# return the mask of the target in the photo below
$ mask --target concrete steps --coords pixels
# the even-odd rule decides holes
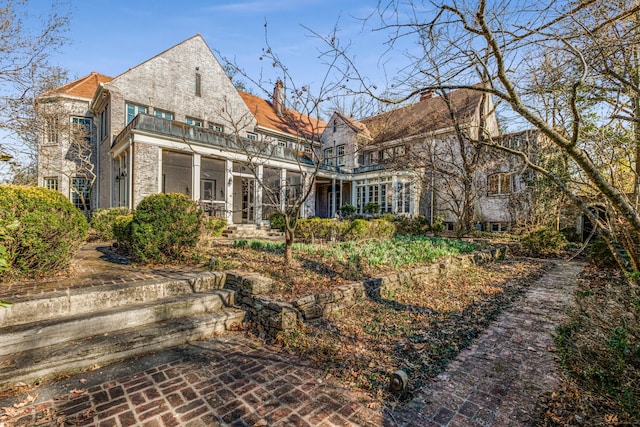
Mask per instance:
[[[17,298],[8,310],[0,310],[0,390],[17,383],[77,372],[210,337],[238,327],[245,317],[245,312],[235,307],[235,295],[232,290],[222,289],[225,276],[221,273],[206,273],[192,277],[83,288]]]

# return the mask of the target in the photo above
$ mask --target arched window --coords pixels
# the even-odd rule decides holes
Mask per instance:
[[[508,194],[513,191],[512,174],[510,173],[496,173],[488,176],[488,195],[495,195]]]

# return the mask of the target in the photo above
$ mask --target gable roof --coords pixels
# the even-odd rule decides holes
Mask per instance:
[[[301,137],[313,139],[318,139],[319,136],[326,127],[326,123],[323,121],[290,109],[286,109],[284,116],[279,116],[274,109],[272,102],[254,95],[239,90],[238,92],[251,112],[257,120],[257,125],[263,128],[288,134],[295,137]]]
[[[449,109],[442,96],[434,96],[406,106],[401,107],[379,115],[363,119],[359,121],[366,126],[375,142],[393,141],[398,139],[411,137],[448,128],[453,125]],[[456,112],[458,123],[463,124],[470,122],[474,119],[482,101],[483,93],[472,89],[459,89],[448,94],[452,106]]]
[[[336,111],[335,116],[339,118],[347,125],[356,132],[368,138],[372,137],[371,136],[369,130],[365,124],[350,117],[348,117],[341,113]]]
[[[178,49],[194,41],[200,42],[206,47],[213,58],[217,61],[217,59],[213,53],[213,52],[200,33],[196,34],[176,44],[153,56],[143,61],[114,77],[113,80],[119,79],[122,76],[127,74],[133,70],[140,68],[146,64],[153,61],[158,58],[164,56],[168,52],[173,50]]]
[[[65,95],[82,98],[91,99],[96,91],[96,90],[101,83],[105,83],[111,81],[111,77],[95,72],[91,72],[90,74],[44,93],[40,96]]]

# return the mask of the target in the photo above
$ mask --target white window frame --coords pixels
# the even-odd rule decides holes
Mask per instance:
[[[340,145],[336,146],[336,165],[339,166],[345,166],[346,162],[345,151],[345,145]]]
[[[154,116],[160,118],[168,120],[174,120],[174,113],[167,111],[158,109],[154,109]]]
[[[51,177],[44,177],[43,182],[43,187],[47,189],[52,190],[58,191],[59,187],[59,178],[55,176]]]
[[[127,120],[126,121],[127,124],[131,122],[137,115],[142,113],[145,114],[148,112],[148,108],[145,106],[133,103],[127,102],[125,106],[125,111]]]
[[[202,127],[203,123],[201,119],[196,118],[192,117],[186,117],[185,120],[188,125],[198,127]]]

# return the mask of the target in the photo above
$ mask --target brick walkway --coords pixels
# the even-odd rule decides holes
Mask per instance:
[[[383,425],[380,412],[366,407],[370,399],[366,394],[345,390],[323,379],[324,373],[295,358],[267,347],[262,347],[240,335],[230,335],[176,349],[78,376],[42,388],[32,393],[39,393],[38,403],[16,410],[24,413],[4,422],[6,426],[49,426],[68,425],[91,426],[212,426],[227,425],[250,426],[332,426],[353,425],[376,426]],[[136,371],[122,377],[122,370],[133,370]]]
[[[530,288],[523,300],[505,312],[468,348],[441,374],[422,390],[421,395],[404,408],[386,414],[397,426],[529,426],[537,398],[542,393],[553,389],[560,379],[553,353],[554,345],[551,336],[571,302],[576,283],[576,277],[583,267],[577,263],[559,262]]]
[[[501,316],[467,349],[410,404],[393,409],[376,406],[369,395],[344,389],[324,377],[324,372],[299,359],[236,334],[229,335],[185,346],[46,384],[31,392],[38,399],[24,406],[25,396],[1,400],[0,409],[0,427],[27,426],[211,426],[226,425],[249,426],[341,426],[348,425],[383,426],[527,426],[538,394],[552,388],[558,382],[550,334],[567,308],[581,264],[558,262],[546,275],[534,283],[522,301]],[[137,271],[129,274],[133,277],[168,273]],[[79,278],[95,274],[95,270],[82,273]]]

